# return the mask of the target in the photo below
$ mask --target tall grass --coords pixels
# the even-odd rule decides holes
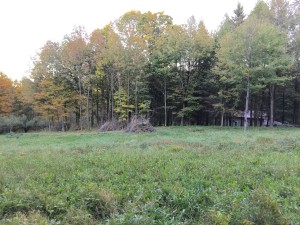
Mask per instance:
[[[0,136],[0,224],[224,224],[300,224],[300,129],[252,129],[245,135],[240,129],[230,128],[198,127],[172,127],[158,129],[157,133],[145,134],[102,133],[91,132],[75,133],[39,133],[4,135]]]

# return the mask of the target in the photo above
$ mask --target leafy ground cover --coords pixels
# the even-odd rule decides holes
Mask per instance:
[[[247,224],[300,224],[300,132],[297,128],[251,129],[245,134],[238,128],[200,127],[171,127],[169,128],[159,128],[156,133],[144,134],[104,133],[90,132],[9,134],[0,136],[0,224],[136,224]]]

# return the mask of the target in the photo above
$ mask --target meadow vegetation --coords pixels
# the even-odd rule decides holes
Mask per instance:
[[[118,132],[99,133],[94,132],[42,133],[10,134],[0,135],[0,224],[112,224],[209,224],[213,225],[240,224],[248,225],[259,224],[270,224],[275,225],[300,224],[300,130],[296,128],[252,128],[245,135],[240,128],[196,127],[179,127],[159,128],[156,133],[131,134]]]

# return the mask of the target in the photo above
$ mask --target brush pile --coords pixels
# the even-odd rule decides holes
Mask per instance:
[[[126,124],[127,123],[121,122],[119,122],[115,120],[111,120],[106,122],[100,127],[99,132],[117,131],[119,131],[123,130]]]
[[[127,133],[134,133],[151,132],[155,132],[156,130],[151,124],[149,121],[149,119],[146,119],[142,117],[133,117],[130,123],[128,123],[128,124],[124,131]]]

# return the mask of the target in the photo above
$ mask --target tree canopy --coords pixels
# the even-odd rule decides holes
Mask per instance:
[[[154,125],[180,125],[188,124],[211,125],[229,125],[260,126],[265,123],[272,126],[275,122],[299,124],[300,108],[299,49],[299,1],[291,2],[284,0],[273,0],[269,2],[258,1],[251,13],[246,16],[242,4],[238,4],[231,17],[226,15],[218,30],[212,33],[207,30],[204,21],[197,21],[192,15],[184,25],[174,24],[171,17],[162,12],[153,13],[151,12],[129,11],[116,20],[102,28],[89,33],[82,27],[77,27],[60,42],[47,41],[34,58],[30,77],[19,81],[12,81],[4,74],[0,72],[0,117],[26,118],[26,121],[40,120],[45,121],[49,129],[66,130],[71,126],[75,129],[88,129],[102,125],[107,121],[114,120],[122,122],[128,121],[134,116],[144,116],[150,118]]]

